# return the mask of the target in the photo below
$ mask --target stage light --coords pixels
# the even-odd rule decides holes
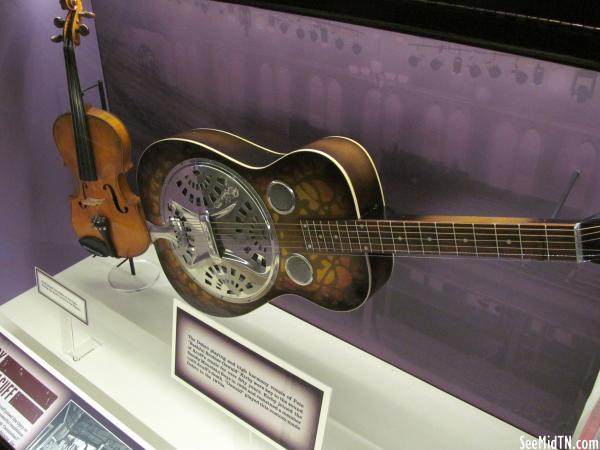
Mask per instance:
[[[523,71],[519,69],[520,70],[514,70],[515,75],[515,79],[518,84],[522,84],[526,83],[528,79],[528,75]]]
[[[481,69],[478,65],[472,64],[474,65],[469,66],[469,72],[471,76],[471,77],[476,78],[480,76],[481,74]]]
[[[541,85],[543,81],[544,77],[544,68],[540,65],[539,64],[534,68],[533,77],[533,83],[537,85]]]
[[[460,56],[456,56],[453,61],[453,73],[455,74],[459,74],[461,71],[463,62],[461,57]]]
[[[494,79],[498,78],[501,74],[501,70],[497,64],[491,65],[493,66],[488,67],[488,73],[490,77]]]
[[[430,62],[430,66],[432,70],[437,71],[441,68],[443,64],[441,60],[440,59],[436,57]]]
[[[413,67],[417,67],[417,66],[419,63],[421,58],[415,55],[411,55],[408,59],[409,64]]]

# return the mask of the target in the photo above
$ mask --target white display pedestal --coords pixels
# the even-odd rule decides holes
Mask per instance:
[[[0,307],[0,324],[2,328],[60,372],[89,396],[157,449],[271,449],[269,444],[187,389],[170,376],[172,311],[172,301],[177,295],[163,275],[149,291],[122,293],[112,290],[106,281],[106,275],[115,260],[89,257],[55,277],[87,300],[90,325],[87,332],[102,345],[76,363],[62,352],[61,329],[61,309],[31,289]],[[466,450],[505,450],[519,447],[523,432],[436,388],[270,305],[238,318],[217,320],[223,325],[333,388],[331,407],[323,447],[328,450],[412,449],[435,448]],[[144,258],[157,260],[152,248]]]

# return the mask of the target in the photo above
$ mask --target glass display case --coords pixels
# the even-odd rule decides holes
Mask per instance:
[[[84,248],[121,257],[93,257],[79,244],[68,194],[88,183],[75,127],[76,159],[69,162],[53,143],[53,122],[73,107],[73,71],[67,81],[63,49],[48,37],[76,24],[51,19],[64,12],[58,2],[41,5],[25,2],[4,7],[0,59],[6,68],[1,93],[3,207],[7,212],[0,241],[0,327],[7,338],[104,413],[142,448],[277,448],[278,443],[262,439],[232,415],[183,386],[173,377],[174,308],[184,299],[221,330],[332,389],[327,418],[323,418],[323,448],[522,448],[523,443],[545,435],[567,449],[566,437],[597,438],[600,313],[596,231],[600,224],[600,129],[598,125],[597,63],[591,51],[599,33],[592,20],[556,9],[544,16],[538,11],[496,7],[483,10],[433,2],[379,2],[384,9],[338,12],[325,7],[308,10],[294,2],[264,3],[150,0],[133,13],[132,5],[114,0],[99,0],[85,5],[96,17],[80,17],[90,33],[79,31],[74,49],[84,103],[117,116],[131,140],[132,171],[123,170],[118,183],[129,183],[148,230],[148,250],[127,254],[113,236],[135,234],[116,225]],[[16,38],[23,15],[36,21],[27,38]],[[120,214],[126,210],[118,191],[104,189]],[[34,276],[34,266],[49,274],[47,293]],[[547,44],[562,36],[573,37],[550,52]],[[97,132],[87,110],[92,145]],[[65,304],[47,301],[59,290]],[[93,194],[80,207],[95,208]],[[494,34],[511,27],[521,33]],[[469,18],[474,26],[458,29]],[[386,21],[377,14],[392,10]],[[444,12],[445,23],[432,20]]]

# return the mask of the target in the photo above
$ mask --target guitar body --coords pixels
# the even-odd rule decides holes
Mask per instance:
[[[383,216],[384,198],[376,170],[367,152],[357,142],[341,137],[327,137],[311,143],[306,148],[283,154],[271,151],[231,134],[217,130],[199,129],[156,142],[145,151],[138,168],[138,179],[142,201],[147,220],[157,227],[165,226],[165,196],[172,191],[165,186],[180,187],[179,198],[193,200],[192,191],[202,184],[202,175],[192,181],[186,176],[189,191],[181,181],[172,182],[169,176],[190,162],[197,161],[203,164],[216,164],[217,169],[231,169],[234,178],[242,179],[249,192],[253,191],[257,205],[263,205],[267,220],[274,226],[279,255],[273,256],[273,276],[261,294],[245,300],[227,299],[205,288],[215,280],[207,270],[208,279],[193,274],[176,251],[176,245],[166,239],[156,240],[155,247],[166,275],[173,286],[184,299],[202,311],[216,316],[235,316],[246,313],[282,294],[297,294],[325,308],[338,311],[348,311],[357,308],[388,280],[394,260],[372,254],[356,256],[336,254],[304,253],[297,242],[301,235],[297,233],[293,240],[284,224],[303,220],[326,219],[357,219]],[[277,207],[277,196],[271,188],[274,181],[279,189],[293,191],[293,206],[285,211]],[[242,208],[238,212],[238,231],[252,221],[252,215]],[[221,232],[225,239],[230,226],[225,218],[220,225],[217,219],[212,226],[216,236]],[[216,264],[209,270],[237,275],[236,269]],[[219,194],[224,190],[238,196],[237,188],[223,185],[215,191]],[[222,203],[217,195],[203,193],[204,201]],[[239,284],[231,277],[218,279],[217,283]],[[295,262],[301,264],[299,279],[291,267]],[[240,200],[231,202],[230,208],[239,208]],[[310,280],[303,277],[309,264]],[[235,243],[228,243],[231,250],[237,248]],[[337,230],[325,230],[333,236]],[[233,209],[229,217],[235,217]]]

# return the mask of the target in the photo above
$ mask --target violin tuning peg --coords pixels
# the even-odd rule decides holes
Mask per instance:
[[[63,28],[65,24],[65,19],[64,19],[61,17],[55,17],[53,21],[54,25],[58,28]]]
[[[89,35],[89,29],[86,25],[82,24],[81,24],[78,29],[78,33],[82,36],[86,36]]]
[[[85,18],[91,19],[95,19],[96,16],[94,12],[87,11],[83,11],[80,15]]]
[[[54,35],[50,38],[52,42],[57,43],[59,43],[63,41],[63,35],[59,34],[58,35]]]

